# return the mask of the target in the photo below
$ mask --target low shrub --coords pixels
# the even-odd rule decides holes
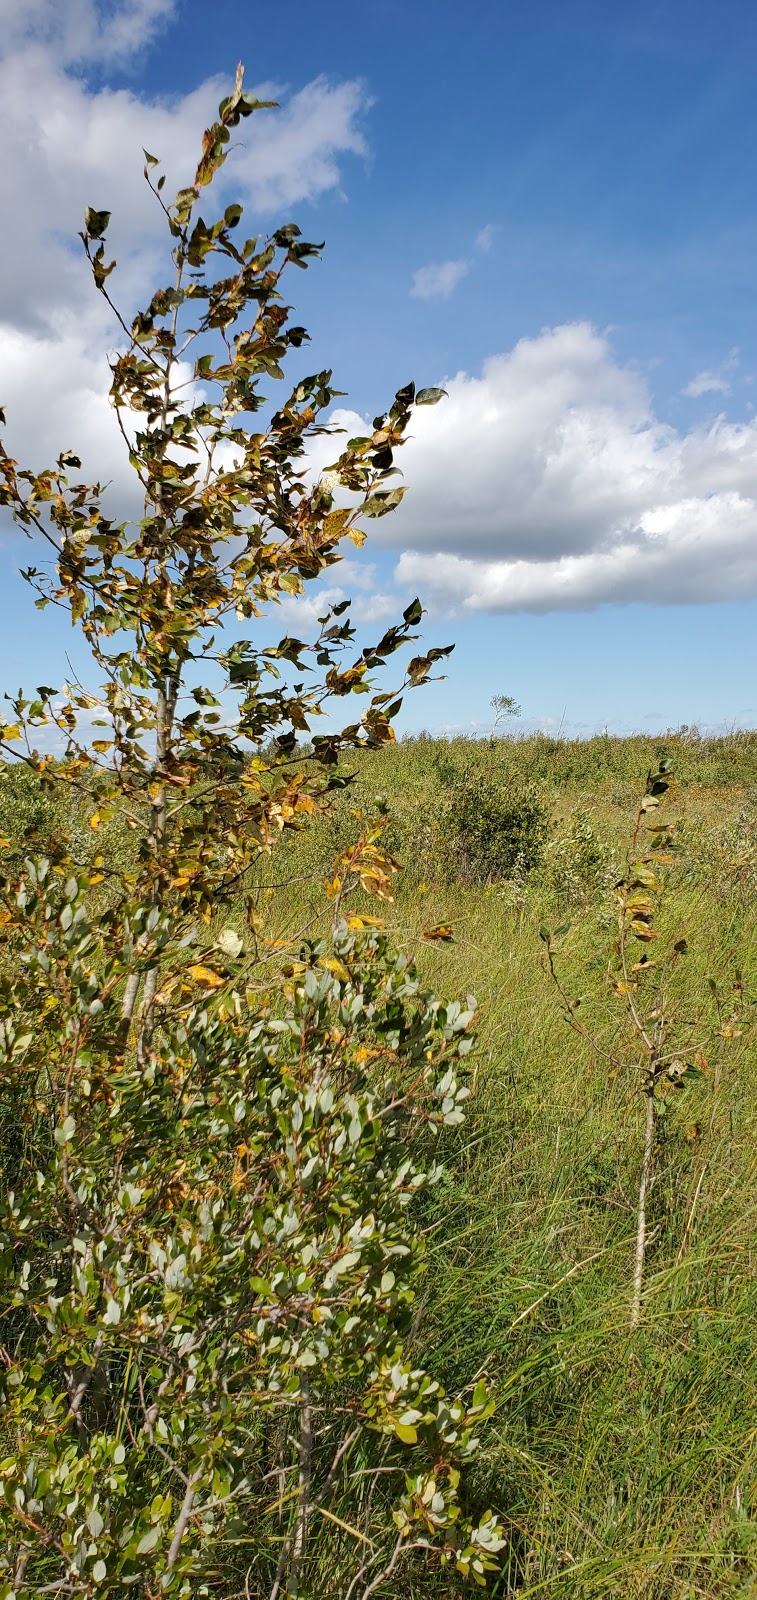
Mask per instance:
[[[547,806],[534,786],[514,787],[495,775],[468,774],[454,786],[446,809],[444,851],[450,870],[457,876],[472,883],[480,884],[527,874],[542,861],[549,831],[549,814]]]
[[[601,887],[606,886],[613,876],[614,866],[611,850],[592,825],[592,808],[580,807],[572,812],[563,831],[549,842],[546,848],[543,871],[546,885],[559,903],[569,905],[586,905]]]

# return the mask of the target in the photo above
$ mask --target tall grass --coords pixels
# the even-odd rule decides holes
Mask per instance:
[[[496,1383],[499,1402],[475,1492],[507,1516],[511,1541],[498,1593],[582,1600],[601,1595],[654,1600],[757,1596],[757,1067],[749,1008],[741,1035],[720,1044],[664,1123],[650,1204],[650,1245],[641,1330],[630,1336],[629,1309],[644,1114],[631,1055],[627,1071],[611,1072],[606,1057],[570,1032],[543,966],[539,925],[573,916],[560,953],[566,979],[599,1043],[614,1053],[629,1041],[604,975],[613,925],[611,889],[646,768],[668,754],[674,761],[681,855],[670,871],[663,918],[690,946],[681,977],[681,1004],[714,1022],[712,980],[726,1003],[738,971],[748,1000],[757,998],[755,803],[757,799],[757,735],[706,740],[690,735],[620,740],[413,741],[363,760],[338,816],[295,843],[292,861],[318,868],[357,824],[349,810],[387,813],[387,838],[406,866],[386,916],[439,993],[475,991],[481,1011],[471,1110],[464,1132],[447,1143],[447,1178],[428,1213],[428,1263],[416,1337],[453,1389],[484,1369]],[[492,774],[505,786],[536,786],[551,819],[551,839],[541,866],[528,877],[475,886],[456,879],[444,835],[447,795],[461,775]],[[423,943],[423,930],[452,923],[455,943]],[[282,919],[292,915],[292,890],[281,901]]]
[[[709,740],[679,733],[658,739],[438,741],[423,738],[362,758],[336,813],[280,847],[261,875],[261,891],[284,934],[318,916],[324,897],[317,878],[367,818],[386,817],[386,840],[403,862],[394,904],[354,903],[381,912],[440,994],[476,993],[480,1014],[469,1117],[462,1131],[445,1136],[446,1177],[422,1212],[429,1250],[415,1324],[416,1343],[452,1390],[487,1371],[499,1398],[471,1495],[504,1515],[510,1538],[497,1595],[632,1600],[757,1600],[757,1073],[751,1005],[757,998],[755,803],[757,799],[757,733]],[[640,782],[661,754],[674,759],[682,852],[670,870],[662,917],[690,946],[681,977],[681,1004],[712,1022],[740,983],[744,998],[743,1031],[709,1051],[701,1079],[681,1094],[662,1127],[649,1214],[650,1239],[641,1328],[630,1334],[629,1311],[643,1116],[632,1056],[617,1070],[607,1064],[629,1045],[622,1018],[605,976],[612,925],[611,889]],[[446,834],[450,790],[479,773],[514,790],[535,787],[551,823],[546,849],[533,872],[482,884],[458,879]],[[562,970],[598,1047],[570,1032],[544,966],[539,926],[572,918],[561,945]],[[28,805],[41,837],[54,823],[16,774],[0,785],[3,828],[18,835]],[[412,1597],[458,1595],[456,1583],[426,1576],[421,1565],[413,1577]],[[424,941],[424,933],[448,923],[455,942]]]

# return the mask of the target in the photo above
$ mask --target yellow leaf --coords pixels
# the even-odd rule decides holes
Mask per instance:
[[[415,1443],[417,1440],[417,1429],[411,1425],[396,1421],[393,1423],[395,1432],[400,1440],[407,1443]]]
[[[320,965],[332,972],[345,982],[349,981],[349,974],[343,963],[334,958],[323,958]]]
[[[348,926],[351,930],[358,931],[362,931],[368,929],[383,929],[385,926],[385,919],[367,914],[354,914],[348,918]]]
[[[345,507],[341,507],[331,511],[325,518],[323,525],[323,531],[326,537],[330,539],[336,537],[343,528],[346,521],[349,515],[349,508]]]
[[[454,936],[452,925],[441,924],[424,930],[422,936],[426,941],[438,941],[449,942],[453,940]]]
[[[89,824],[90,828],[96,831],[101,826],[102,816],[99,811],[95,811],[91,816],[89,820]]]
[[[390,902],[394,900],[390,881],[387,875],[376,868],[358,868],[360,885],[367,893]]]
[[[21,730],[19,725],[6,725],[0,724],[0,740],[7,742],[15,740],[20,740],[22,736]]]
[[[92,748],[99,753],[103,753],[112,747],[114,740],[107,740],[99,739],[92,742]]]
[[[188,975],[193,978],[195,982],[204,987],[211,989],[217,989],[225,983],[225,978],[210,968],[202,964],[192,966],[188,970]]]
[[[104,880],[105,874],[99,872],[91,873],[89,880],[90,887],[98,884]]]
[[[355,546],[359,548],[363,546],[366,540],[367,534],[362,530],[354,527],[349,533],[349,537]]]

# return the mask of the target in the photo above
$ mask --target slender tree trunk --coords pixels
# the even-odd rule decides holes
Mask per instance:
[[[157,691],[156,721],[155,775],[159,788],[152,800],[149,842],[156,866],[161,852],[166,830],[166,793],[162,778],[168,750],[175,699],[172,689],[167,695],[165,681],[161,680]],[[153,1001],[157,987],[158,969],[157,964],[148,969],[145,979],[140,1015],[140,1027],[137,1051],[140,1063],[144,1063],[149,1050],[152,1032]],[[156,886],[154,901],[156,905],[160,904],[160,894]]]
[[[127,1025],[127,1032],[132,1019],[136,1002],[141,977],[137,971],[130,973],[126,983],[121,1013],[121,1022]]]
[[[312,1414],[309,1383],[303,1378],[300,1417],[298,1502],[293,1542],[289,1592],[294,1598],[298,1595],[306,1548],[307,1526],[310,1509],[313,1437],[312,1432]]]
[[[652,1091],[647,1091],[646,1102],[644,1149],[638,1195],[637,1210],[637,1229],[630,1325],[633,1330],[638,1326],[640,1320],[647,1237],[646,1222],[646,1203],[652,1165],[654,1142],[655,1118],[654,1096]]]

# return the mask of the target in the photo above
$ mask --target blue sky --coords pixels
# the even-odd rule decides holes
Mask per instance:
[[[757,722],[757,422],[757,363],[754,67],[757,14],[744,0],[607,3],[481,0],[464,9],[445,0],[378,0],[370,7],[285,0],[273,11],[235,0],[211,9],[192,0],[29,0],[24,10],[0,0],[6,58],[0,66],[0,124],[11,159],[0,181],[4,213],[25,223],[0,268],[0,389],[16,454],[76,446],[110,464],[112,443],[95,397],[109,335],[70,244],[84,203],[113,206],[126,301],[149,283],[156,246],[137,191],[141,143],[188,171],[204,118],[240,57],[251,83],[275,83],[283,106],[227,165],[228,180],[265,222],[296,219],[307,236],[327,239],[323,262],[296,281],[298,311],[314,336],[308,364],[332,366],[350,412],[372,417],[404,382],[445,383],[451,398],[425,415],[403,463],[410,491],[398,517],[385,520],[341,580],[365,623],[394,616],[416,591],[428,606],[428,641],[457,643],[447,681],[413,697],[404,720],[408,728],[486,728],[492,692],[514,693],[528,722],[570,731]],[[73,635],[37,612],[13,571],[21,546],[7,533],[0,551],[0,680],[8,686],[64,679]],[[31,110],[28,81],[40,90]]]

